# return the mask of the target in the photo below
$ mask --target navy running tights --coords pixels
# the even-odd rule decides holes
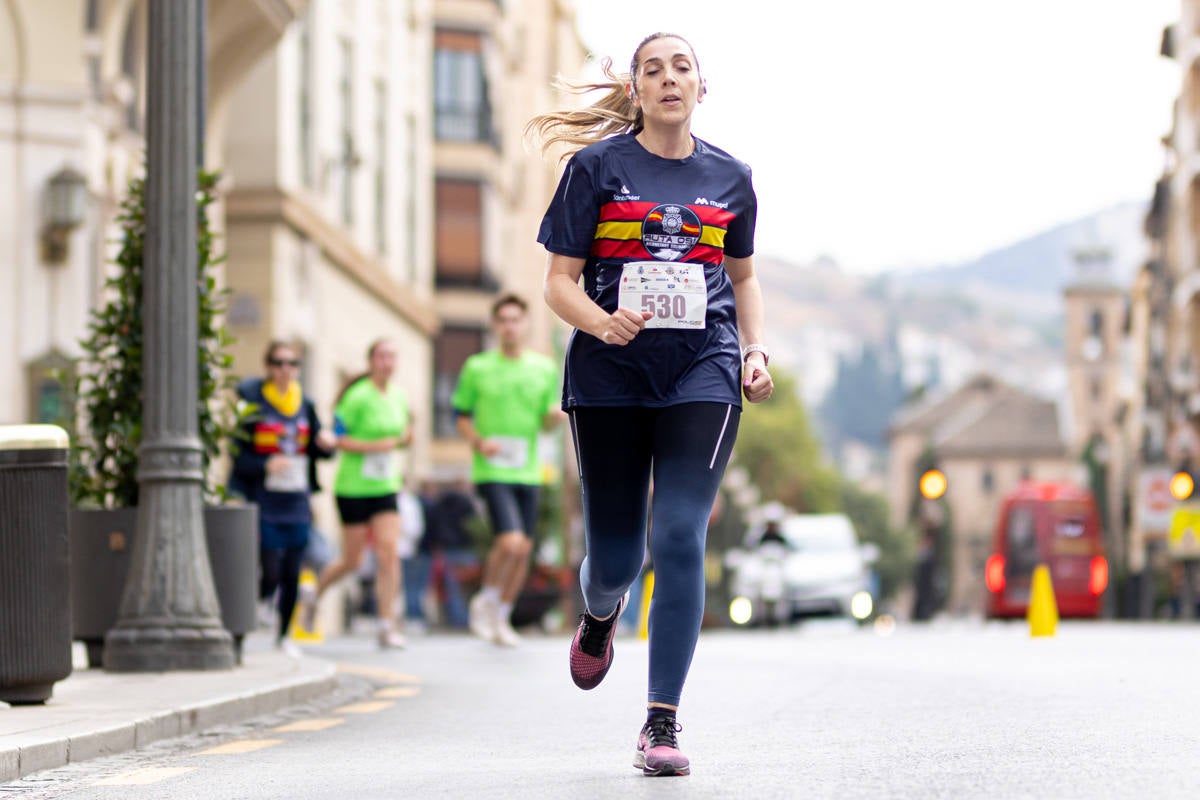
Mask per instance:
[[[736,436],[741,411],[730,404],[689,403],[661,408],[629,407],[588,407],[572,409],[571,420],[581,481],[586,553],[580,571],[581,590],[589,613],[602,619],[614,611],[619,600],[640,574],[648,539],[655,580],[649,615],[649,702],[678,705],[700,631],[705,591],[704,560],[708,519]]]

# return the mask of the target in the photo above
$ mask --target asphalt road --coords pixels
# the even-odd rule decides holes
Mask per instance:
[[[634,740],[642,722],[647,654],[645,642],[619,638],[613,673],[593,692],[578,691],[567,676],[566,635],[530,639],[519,649],[503,650],[459,635],[415,638],[404,652],[380,653],[366,636],[339,639],[308,648],[308,654],[335,660],[348,669],[340,696],[281,715],[128,754],[43,773],[0,787],[0,799],[40,800],[44,797],[145,799],[320,798],[670,798],[1200,798],[1200,697],[1194,678],[1200,652],[1200,627],[1175,624],[1061,624],[1054,638],[1031,639],[1024,624],[963,623],[897,628],[889,635],[834,623],[768,632],[721,631],[703,634],[681,709],[681,745],[694,764],[691,777],[647,778],[631,766]]]

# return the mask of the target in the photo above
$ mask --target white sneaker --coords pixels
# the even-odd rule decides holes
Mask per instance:
[[[276,618],[276,611],[273,596],[272,598],[258,601],[256,617],[257,628],[262,629],[270,630],[276,627],[275,616]]]
[[[475,636],[488,641],[494,641],[496,637],[498,609],[495,604],[491,602],[481,594],[476,594],[469,603],[469,628]]]
[[[302,657],[302,652],[296,644],[286,639],[277,639],[275,643],[275,649],[283,653],[287,656],[291,658],[297,659]]]
[[[381,627],[378,633],[378,641],[380,649],[402,649],[406,647],[407,641],[404,636],[389,626]]]
[[[522,637],[517,633],[508,620],[499,620],[496,626],[493,641],[498,645],[508,647],[515,647],[520,645],[522,641]]]

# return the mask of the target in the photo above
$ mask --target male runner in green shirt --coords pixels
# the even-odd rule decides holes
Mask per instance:
[[[559,407],[557,367],[547,356],[525,349],[528,325],[526,301],[507,293],[492,305],[492,327],[500,347],[470,356],[464,365],[451,402],[455,411],[457,428],[474,450],[471,477],[488,510],[495,538],[485,563],[480,591],[469,605],[469,626],[475,635],[503,646],[516,646],[521,641],[510,622],[512,608],[527,576],[538,513],[539,489],[543,479],[537,444],[539,432],[554,427],[566,417]]]

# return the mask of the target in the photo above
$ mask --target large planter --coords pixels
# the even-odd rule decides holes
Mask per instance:
[[[105,634],[117,623],[121,599],[130,563],[137,520],[137,508],[105,509],[73,509],[69,513],[70,547],[70,589],[72,612],[72,638],[86,644],[89,666],[101,666]],[[207,546],[223,625],[233,637],[237,659],[240,664],[244,635],[255,628],[259,577],[258,546],[258,511],[255,505],[240,506],[208,506],[204,512]]]

